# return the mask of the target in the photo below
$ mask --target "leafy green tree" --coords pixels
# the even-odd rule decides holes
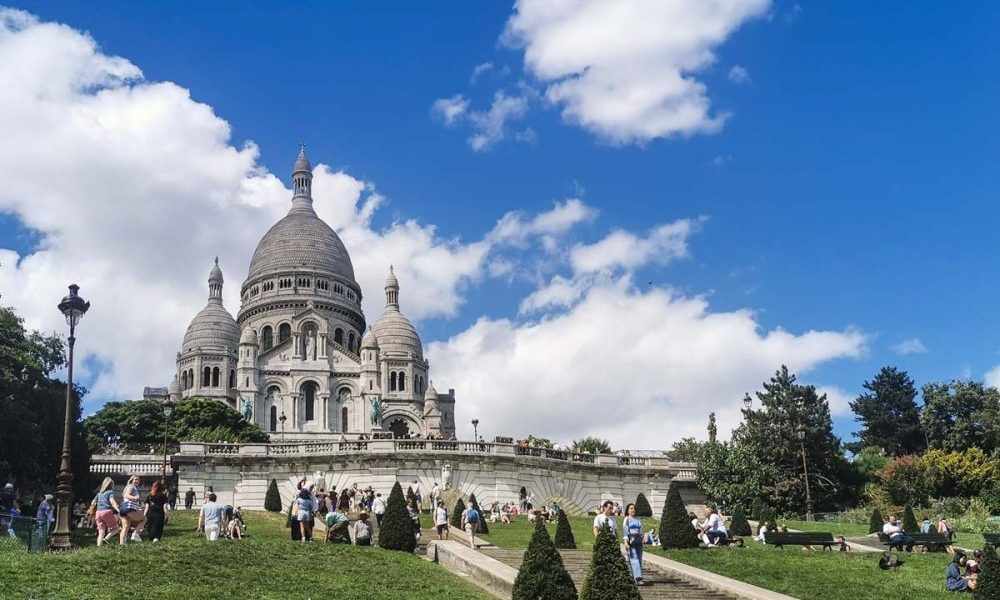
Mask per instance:
[[[555,546],[559,549],[576,549],[575,537],[567,516],[564,510],[559,510],[557,520],[557,526],[555,536]]]
[[[665,453],[669,460],[681,462],[696,462],[704,444],[691,437],[687,437],[673,443],[670,450]]]
[[[882,532],[884,524],[884,521],[880,510],[876,506],[871,514],[869,526],[869,534],[874,533]]]
[[[852,451],[857,452],[866,446],[881,448],[886,455],[899,456],[921,452],[927,447],[920,421],[920,412],[915,401],[917,391],[912,380],[906,372],[893,367],[883,367],[873,379],[864,383],[863,387],[866,391],[849,403],[856,416],[855,420],[861,424],[861,430],[856,434],[860,441],[850,446]]]
[[[449,521],[450,525],[459,529],[462,529],[461,516],[467,507],[460,496],[457,500]]]
[[[984,548],[984,554],[982,559],[979,564],[980,568],[980,572],[977,579],[977,585],[974,591],[974,598],[977,600],[1000,600],[1000,558],[998,558],[996,550],[994,546],[987,544]]]
[[[653,517],[652,509],[647,499],[641,491],[637,496],[635,503],[636,511],[636,516],[641,517]]]
[[[554,443],[550,439],[546,438],[536,437],[530,434],[527,438],[528,445],[538,447],[549,449],[554,449]]]
[[[606,524],[601,527],[594,545],[591,563],[580,596],[580,600],[641,600],[641,596],[631,574],[630,570],[615,535],[611,531],[609,526]]]
[[[767,505],[763,505],[761,509],[760,518],[758,528],[763,524],[767,523],[767,531],[776,531],[777,525],[775,515],[773,509]]]
[[[761,518],[761,512],[764,505],[763,500],[759,497],[755,497],[752,502],[751,507],[751,519],[759,522]]]
[[[273,479],[270,482],[265,495],[264,507],[266,511],[273,512],[282,512],[282,506],[279,492],[276,481],[277,480]]]
[[[717,443],[718,431],[716,416],[714,412],[709,414],[709,420],[707,428],[708,436],[708,442],[712,444]]]
[[[586,452],[596,454],[610,454],[612,451],[610,444],[607,440],[591,436],[589,436],[573,441],[571,448],[574,452]]]
[[[986,387],[980,382],[953,381],[949,383],[928,383],[922,388],[924,404],[920,417],[930,448],[951,451],[961,451],[974,446],[991,455],[1000,445],[1000,391],[992,387]]]
[[[739,536],[749,536],[753,534],[749,523],[746,517],[745,512],[741,506],[737,506],[734,511],[730,528],[730,532],[734,535]]]
[[[479,513],[480,517],[480,521],[478,525],[477,534],[484,535],[489,535],[489,530],[486,515],[479,505],[474,493],[469,496],[469,505]]]
[[[874,446],[865,446],[858,451],[852,461],[855,468],[859,474],[863,477],[866,482],[871,482],[878,481],[879,475],[891,461],[892,457],[887,456],[882,453],[882,449]]]
[[[404,495],[398,480],[394,485],[390,494],[380,528],[378,538],[378,543],[381,548],[412,553],[416,546],[416,540],[413,523],[406,508]]]
[[[565,568],[562,558],[552,541],[541,519],[536,520],[534,532],[526,550],[512,590],[512,600],[578,600],[576,587]]]
[[[913,509],[911,505],[907,504],[904,508],[902,523],[903,530],[908,534],[917,533],[920,531]]]
[[[706,442],[702,447],[696,468],[696,475],[699,487],[710,499],[726,499],[729,504],[734,505],[745,506],[760,498],[761,494],[773,488],[774,482],[781,479],[781,474],[773,465],[760,462],[764,451],[753,443],[739,443],[735,442],[711,443]]]
[[[912,504],[919,506],[926,506],[930,491],[927,474],[923,464],[915,456],[905,456],[896,459],[889,463],[882,473],[883,486],[890,502],[897,505]]]
[[[672,549],[695,548],[700,545],[700,541],[691,522],[677,486],[669,485],[659,527],[659,533],[661,545],[664,549]]]

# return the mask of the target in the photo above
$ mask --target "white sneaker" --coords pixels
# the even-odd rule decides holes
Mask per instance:
[[[136,542],[141,542],[143,541],[138,531],[135,531],[131,536],[131,541]]]

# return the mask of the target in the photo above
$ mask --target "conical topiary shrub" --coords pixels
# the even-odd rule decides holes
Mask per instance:
[[[580,596],[580,600],[641,600],[641,596],[632,576],[630,568],[621,550],[619,542],[606,524],[600,530],[594,545],[592,560]]]
[[[479,512],[480,520],[477,530],[477,535],[489,535],[489,530],[487,522],[487,517],[479,505],[474,493],[470,495],[469,501],[469,505],[477,511]]]
[[[647,499],[641,491],[637,496],[635,501],[636,515],[638,517],[652,517],[653,515],[652,509]]]
[[[465,504],[461,497],[459,497],[450,518],[450,525],[459,529],[462,529],[461,517],[466,508]]]
[[[413,552],[416,546],[416,539],[414,533],[414,527],[406,507],[404,495],[400,484],[396,482],[391,491],[381,523],[378,539],[379,546],[386,549],[408,552]]]
[[[880,510],[876,507],[871,514],[868,533],[879,533],[883,531],[884,521]]]
[[[908,534],[919,533],[919,528],[912,507],[909,505],[905,505],[902,523],[903,530]]]
[[[513,586],[511,600],[578,600],[577,590],[564,565],[561,557],[542,522],[539,518],[535,524],[535,530],[524,554],[523,561]]]
[[[776,531],[777,526],[773,511],[768,505],[763,505],[761,509],[759,524],[767,523],[767,531]],[[760,525],[758,525],[759,530]]]
[[[270,482],[265,495],[264,507],[267,512],[282,512],[281,500],[276,481],[277,480],[273,479]]]
[[[732,519],[729,530],[732,535],[739,536],[749,536],[753,534],[749,523],[745,515],[743,508],[738,506],[735,510]]]
[[[555,536],[555,547],[559,549],[576,549],[575,538],[573,534],[572,529],[565,511],[559,510],[557,525]]]
[[[674,485],[669,485],[664,507],[659,526],[659,534],[662,547],[666,549],[694,548],[699,546],[700,542],[688,516],[686,508],[680,495],[679,489]]]
[[[1000,558],[998,558],[995,548],[991,545],[984,546],[984,554],[980,564],[980,572],[977,579],[977,585],[974,591],[974,598],[977,600],[1000,600]]]
[[[750,518],[755,521],[761,521],[761,512],[763,508],[764,504],[761,498],[758,497],[753,500],[751,507],[751,513]]]
[[[417,507],[416,497],[415,493],[412,488],[412,486],[408,486],[405,497],[407,506]]]

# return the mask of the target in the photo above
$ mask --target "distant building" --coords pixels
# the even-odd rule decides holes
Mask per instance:
[[[292,170],[294,192],[289,213],[268,230],[255,249],[241,292],[241,307],[235,320],[222,303],[223,275],[217,259],[209,274],[209,303],[190,322],[177,357],[177,373],[168,393],[174,400],[196,396],[214,399],[245,412],[266,432],[285,433],[289,439],[334,439],[380,429],[401,437],[412,435],[451,437],[454,433],[454,390],[439,395],[429,380],[429,362],[424,358],[421,340],[414,326],[400,311],[400,285],[390,265],[385,285],[385,311],[368,331],[361,306],[362,290],[356,281],[350,256],[339,237],[314,211],[311,197],[312,168],[303,149]]]

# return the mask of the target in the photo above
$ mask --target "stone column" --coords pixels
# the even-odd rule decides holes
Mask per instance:
[[[327,350],[327,333],[319,333],[318,338],[318,346],[317,359],[325,359],[328,357]]]
[[[293,356],[292,354],[293,359],[301,359],[303,358],[301,345],[300,334],[297,332],[292,333]]]
[[[325,393],[323,394],[318,394],[321,400],[322,410],[322,427],[324,431],[329,431],[329,423],[330,393]]]

